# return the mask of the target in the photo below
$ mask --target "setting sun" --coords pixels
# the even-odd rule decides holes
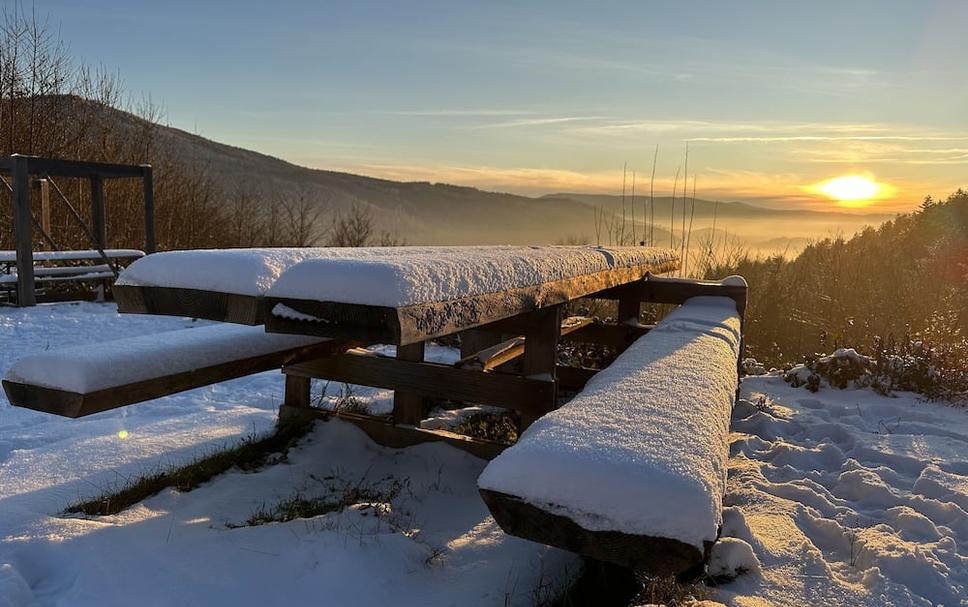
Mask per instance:
[[[837,201],[846,206],[862,206],[878,195],[882,191],[883,186],[870,178],[859,175],[848,175],[830,179],[816,185],[815,190]]]

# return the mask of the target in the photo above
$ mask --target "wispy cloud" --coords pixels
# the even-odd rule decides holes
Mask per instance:
[[[558,117],[548,117],[528,118],[478,125],[473,128],[482,129],[520,128],[561,124],[592,121],[606,119],[602,116],[560,116]]]

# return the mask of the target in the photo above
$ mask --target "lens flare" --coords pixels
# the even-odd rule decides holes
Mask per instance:
[[[123,440],[127,438],[128,438],[129,434],[127,430],[120,430],[117,434],[118,438]]]

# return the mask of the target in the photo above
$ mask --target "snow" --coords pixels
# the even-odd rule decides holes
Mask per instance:
[[[393,306],[421,302],[435,302],[532,285],[618,267],[677,259],[671,250],[640,247],[605,248],[597,247],[552,247],[490,246],[486,247],[406,247],[231,249],[167,252],[150,255],[131,264],[119,277],[117,284],[197,289],[254,296],[270,295],[278,297]]]
[[[398,248],[379,253],[354,256],[308,258],[285,271],[267,292],[271,297],[396,307],[432,302],[441,302],[532,286],[621,267],[665,262],[676,258],[674,253],[665,249],[638,247],[605,248],[601,247],[507,246],[503,247],[458,247]]]
[[[4,379],[11,381],[83,394],[155,378],[318,343],[325,339],[294,335],[267,334],[262,326],[256,327],[226,324],[214,324],[207,326],[139,336],[102,343],[95,347],[85,345],[47,351],[22,358],[10,366]]]
[[[10,407],[0,398],[0,605],[231,604],[236,605],[313,604],[325,599],[335,604],[448,605],[534,604],[535,589],[551,583],[551,592],[576,573],[580,560],[562,552],[503,535],[486,512],[474,485],[485,463],[443,445],[426,445],[400,450],[379,448],[354,428],[336,421],[321,426],[281,463],[254,473],[231,472],[187,494],[169,490],[115,517],[89,519],[59,516],[64,507],[162,465],[178,464],[272,426],[283,393],[279,372],[268,372],[76,420]],[[742,397],[733,410],[721,542],[713,548],[711,570],[736,579],[708,588],[706,604],[899,606],[964,605],[968,585],[968,411],[902,394],[885,398],[868,389],[822,389],[814,394],[792,387],[773,372],[743,380]],[[52,304],[26,309],[0,308],[0,374],[21,357],[57,348],[172,331],[206,324],[179,318],[117,314],[113,304]],[[409,489],[389,505],[363,506],[307,520],[238,529],[227,528],[300,489],[315,494],[327,490],[317,480],[329,476],[351,483],[409,479]],[[352,387],[367,410],[390,410],[391,391]],[[473,410],[438,413],[424,424],[448,427]],[[454,350],[430,345],[427,358],[451,363],[459,357]],[[333,384],[324,401],[340,390]]]
[[[450,605],[528,605],[555,592],[580,569],[580,561],[570,554],[504,535],[488,514],[474,483],[485,462],[442,444],[395,450],[376,446],[356,428],[338,421],[322,424],[288,456],[288,461],[253,473],[231,472],[189,493],[167,491],[114,517],[66,517],[59,514],[67,505],[124,484],[130,477],[171,464],[179,464],[272,427],[283,395],[283,381],[276,370],[74,420],[8,406],[0,394],[0,606],[15,607],[34,605],[100,606],[133,604],[236,605],[316,604],[322,599],[337,604]],[[162,340],[167,332],[207,324],[162,316],[118,315],[113,304],[50,304],[24,309],[0,308],[0,374],[19,358],[53,349],[151,334]],[[365,505],[305,520],[236,529],[227,527],[301,490],[310,495],[326,493],[319,479],[331,478],[344,483],[382,483],[387,476],[408,485],[390,504]],[[376,407],[392,400],[390,392],[353,387]],[[454,361],[459,356],[453,349],[428,347],[428,359]]]
[[[33,261],[99,260],[103,258],[98,250],[71,250],[69,251],[33,251]],[[105,249],[103,254],[110,259],[117,259],[140,258],[146,256],[143,251],[132,249]],[[11,263],[16,261],[16,251],[10,250],[0,250],[0,263]]]
[[[749,543],[762,569],[715,588],[715,599],[732,606],[749,605],[752,597],[775,604],[853,605],[857,606],[968,605],[968,411],[922,400],[905,392],[893,398],[879,395],[869,389],[823,389],[813,394],[784,383],[780,371],[743,381],[742,396],[733,413],[730,461],[722,535]],[[846,349],[839,356],[854,356]]]
[[[607,530],[679,540],[703,550],[703,542],[717,538],[725,480],[729,418],[737,383],[739,320],[733,300],[716,297],[695,297],[669,314],[658,326],[628,348],[611,366],[597,374],[574,400],[533,423],[517,443],[492,461],[479,479],[479,487],[520,497],[529,503],[567,517],[589,530]]]

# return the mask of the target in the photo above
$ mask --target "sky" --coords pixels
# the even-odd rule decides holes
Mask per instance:
[[[749,201],[777,207],[839,208],[858,204],[833,201],[821,183],[840,176],[859,176],[877,184],[876,193],[858,205],[866,211],[910,210],[927,194],[943,197],[966,184],[968,161],[968,1],[666,2],[368,2],[203,2],[197,1],[134,2],[35,0],[36,13],[48,17],[79,60],[118,71],[130,95],[148,96],[165,107],[167,123],[218,141],[263,152],[301,165],[399,179],[455,183],[532,195],[561,191],[620,193],[626,165],[626,187],[648,188],[658,145],[654,187],[657,195],[682,186],[688,147],[688,189],[705,198]]]

